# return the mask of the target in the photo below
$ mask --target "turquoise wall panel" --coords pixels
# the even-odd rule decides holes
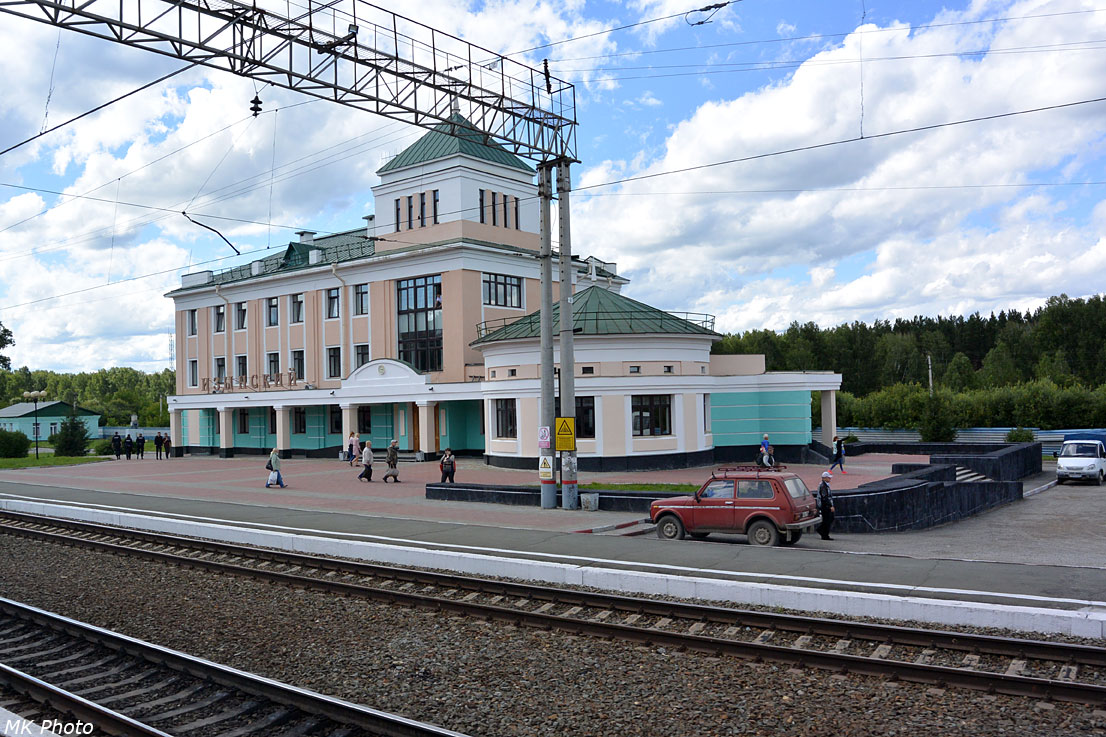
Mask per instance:
[[[778,445],[807,445],[811,440],[811,396],[808,390],[733,393],[711,393],[711,425],[715,446],[742,446],[759,444],[764,433],[769,433],[771,442]]]
[[[386,449],[391,440],[395,437],[394,404],[389,403],[371,406],[371,430],[370,437],[375,451],[382,452]]]
[[[198,446],[219,447],[219,437],[217,431],[217,425],[218,415],[215,409],[201,409],[199,412],[199,439]]]
[[[464,400],[444,403],[440,406],[446,410],[445,434],[441,436],[441,449],[448,447],[455,452],[461,450],[477,451],[484,452],[484,437],[481,431],[481,422],[482,402],[478,400]]]

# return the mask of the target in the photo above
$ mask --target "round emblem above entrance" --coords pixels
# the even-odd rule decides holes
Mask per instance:
[[[378,372],[380,375],[384,375],[386,370],[384,365],[379,365],[378,368]]]

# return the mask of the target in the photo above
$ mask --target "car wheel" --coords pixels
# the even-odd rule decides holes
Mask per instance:
[[[798,542],[802,535],[802,530],[797,530],[792,533],[790,541],[785,536],[781,536],[779,545],[783,546],[791,546]]]
[[[761,546],[774,546],[779,544],[780,536],[778,531],[775,525],[765,520],[758,520],[749,527],[746,533],[750,544]]]
[[[695,539],[705,539],[709,533],[703,532],[693,532],[688,534]]]
[[[659,538],[667,540],[680,540],[684,538],[685,534],[685,529],[683,524],[677,516],[669,514],[661,518],[657,525],[657,533]]]

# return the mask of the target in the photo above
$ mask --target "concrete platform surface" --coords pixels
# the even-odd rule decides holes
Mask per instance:
[[[83,466],[0,473],[0,508],[40,510],[67,516],[371,560],[594,586],[629,592],[657,593],[868,616],[996,626],[1106,638],[1106,539],[1098,532],[1106,506],[1106,486],[1052,486],[1049,472],[1029,481],[1028,489],[1045,489],[1024,500],[963,521],[926,531],[880,535],[838,534],[829,542],[807,535],[793,548],[750,547],[742,536],[712,536],[704,541],[665,542],[651,536],[631,537],[571,534],[572,530],[638,519],[641,515],[557,510],[425,500],[423,483],[438,477],[436,464],[404,464],[401,485],[353,481],[356,471],[337,461],[286,461],[289,489],[264,489],[262,459],[185,458],[164,462],[113,462]],[[512,484],[527,472],[474,468],[465,460],[460,473],[482,473]],[[703,470],[643,474],[651,480],[695,480]],[[822,468],[797,469],[813,482]],[[865,455],[870,474],[877,475],[876,461]],[[849,477],[862,477],[861,463]]]

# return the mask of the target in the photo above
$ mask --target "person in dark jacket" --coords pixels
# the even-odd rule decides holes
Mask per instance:
[[[143,435],[144,434],[139,433],[135,441],[136,449],[136,455],[137,459],[144,459],[144,448],[146,440]]]
[[[131,460],[131,456],[134,449],[134,442],[129,433],[123,441],[123,450],[126,456],[126,460]]]
[[[160,460],[162,457],[162,451],[164,440],[160,432],[157,432],[154,439],[155,451],[156,455],[156,459]]]
[[[392,478],[396,483],[400,482],[398,471],[398,441],[393,439],[386,451],[385,461],[387,468],[382,479],[386,483],[388,478]]]
[[[834,445],[834,455],[833,462],[828,470],[832,472],[832,471],[835,466],[839,467],[842,474],[846,474],[843,464],[844,452],[844,441],[836,435],[833,439]]]
[[[122,452],[122,439],[117,431],[111,439],[112,448],[117,460],[119,460]]]
[[[164,457],[167,461],[171,457],[171,453],[172,443],[170,436],[168,434],[164,436],[163,448],[164,452]]]
[[[454,477],[456,465],[456,461],[455,457],[452,453],[451,448],[446,448],[443,456],[440,462],[441,478],[441,483],[445,483],[448,479],[448,483],[454,483]]]
[[[829,534],[832,525],[835,518],[835,513],[834,503],[830,487],[830,481],[833,475],[827,471],[822,473],[822,479],[817,490],[817,495],[822,521],[817,529],[820,535],[823,540],[832,540]]]

